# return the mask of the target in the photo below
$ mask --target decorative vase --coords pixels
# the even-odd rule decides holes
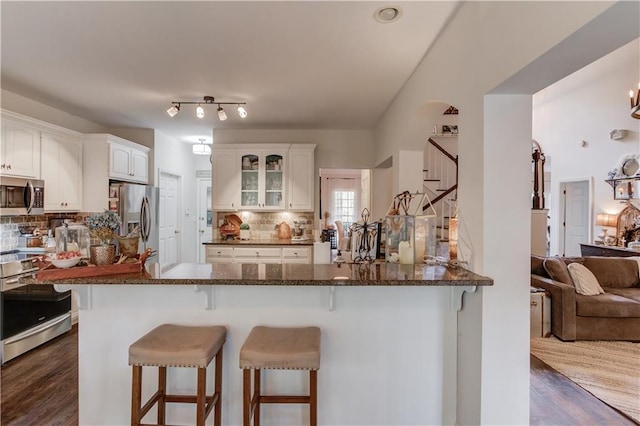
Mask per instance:
[[[128,257],[135,257],[138,253],[139,237],[118,237],[118,242],[119,250],[120,254],[122,254]]]
[[[90,262],[96,265],[112,265],[115,261],[115,256],[116,248],[114,244],[105,244],[101,245],[94,245],[90,246]]]

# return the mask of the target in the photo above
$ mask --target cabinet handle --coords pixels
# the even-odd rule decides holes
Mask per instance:
[[[11,165],[9,165],[11,164],[7,165],[7,169],[10,169],[8,170],[12,169]]]
[[[292,207],[292,203],[290,203],[290,207]]]
[[[296,252],[293,253],[295,254],[293,255],[298,256],[298,253]]]
[[[5,169],[6,167],[5,163],[4,165],[3,163],[0,167],[1,169]]]
[[[218,251],[217,254],[220,255],[221,255],[221,251]]]
[[[259,257],[260,256],[259,252],[256,252],[256,256]]]

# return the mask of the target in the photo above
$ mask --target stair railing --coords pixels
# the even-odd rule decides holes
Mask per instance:
[[[453,155],[431,138],[429,138],[426,150],[425,157],[426,168],[423,170],[424,174],[425,187],[431,192],[433,192],[435,196],[423,206],[423,211],[432,208],[437,212],[438,218],[437,228],[440,230],[440,237],[442,241],[447,239],[448,222],[455,209],[455,205],[457,201],[458,175],[458,156]]]

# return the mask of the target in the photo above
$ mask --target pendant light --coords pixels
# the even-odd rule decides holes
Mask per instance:
[[[200,155],[210,155],[211,153],[211,149],[209,145],[205,144],[205,139],[203,138],[199,139],[200,143],[199,144],[195,144],[192,146],[192,150],[193,154]]]

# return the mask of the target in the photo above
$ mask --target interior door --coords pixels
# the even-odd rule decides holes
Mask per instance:
[[[205,247],[203,243],[212,240],[213,214],[212,209],[212,186],[210,178],[198,178],[198,210],[197,214],[198,220],[198,235],[197,244],[198,262],[205,263],[206,259]]]
[[[590,227],[590,187],[588,179],[583,181],[567,182],[561,183],[560,193],[561,197],[561,209],[560,213],[562,230],[562,234],[560,240],[560,251],[563,256],[581,256],[580,243],[589,243],[590,239],[589,231]]]
[[[167,173],[161,171],[159,181],[160,179],[159,222],[160,226],[159,237],[159,263],[176,263],[180,262],[180,248],[179,203],[180,176]]]

